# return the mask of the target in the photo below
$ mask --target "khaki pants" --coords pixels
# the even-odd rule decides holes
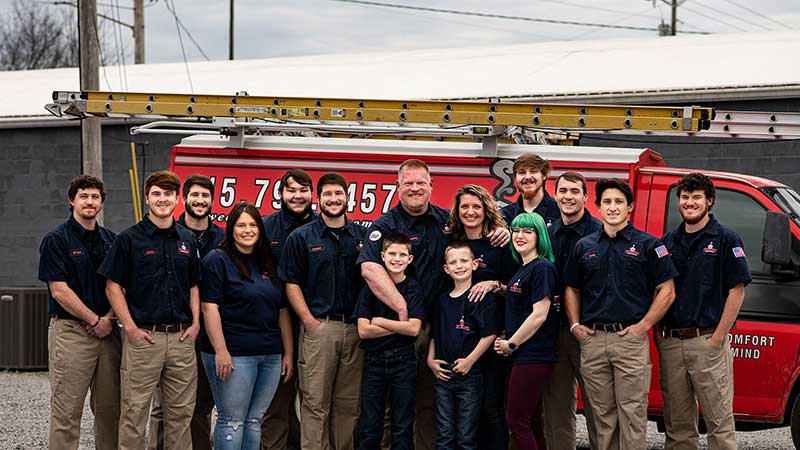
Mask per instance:
[[[577,403],[576,384],[580,386],[584,408],[590,448],[596,450],[596,431],[590,405],[587,397],[583,379],[580,373],[580,362],[581,357],[579,343],[569,330],[569,326],[562,326],[559,331],[557,346],[558,361],[548,380],[543,393],[544,431],[547,443],[549,449],[576,449],[576,421],[575,412]]]
[[[211,414],[215,405],[206,373],[200,361],[200,352],[198,343],[195,344],[198,366],[196,402],[190,426],[190,430],[193,450],[212,450],[211,437]],[[164,450],[164,428],[161,387],[159,383],[153,394],[149,421],[148,450]]]
[[[417,385],[415,419],[414,429],[415,433],[415,450],[433,450],[436,444],[437,432],[435,409],[434,376],[427,363],[427,359],[432,328],[428,326],[421,330],[415,344],[418,356],[417,363]]]
[[[359,415],[360,390],[363,359],[363,353],[358,347],[360,341],[356,325],[336,321],[322,320],[321,324],[312,331],[301,329],[298,360],[299,386],[301,394],[301,450],[352,450],[354,446],[354,434]]]
[[[697,449],[698,430],[697,425],[698,417],[697,402],[701,407],[708,432],[707,437],[709,450],[736,450],[734,417],[732,412],[733,390],[733,377],[732,356],[729,344],[726,340],[722,348],[716,347],[709,343],[706,335],[690,339],[665,338],[659,345],[660,381],[664,404],[664,420],[666,428],[665,450]]]
[[[167,450],[179,450],[192,449],[190,425],[195,406],[197,375],[197,366],[194,340],[190,338],[180,343],[181,333],[151,332],[156,343],[152,344],[144,340],[133,344],[124,339],[121,375],[122,391],[122,406],[119,430],[119,450],[140,450],[145,444],[145,431],[152,398],[158,384],[161,383],[162,405],[164,412],[164,445]]]
[[[587,335],[580,344],[581,350],[581,365],[580,369],[593,414],[596,431],[597,450],[644,450],[646,446],[648,392],[651,378],[651,367],[649,351],[649,337],[639,338],[632,335],[619,336],[616,332],[596,331],[594,335]]]
[[[49,354],[49,373],[51,388],[50,426],[49,433],[49,449],[78,450],[80,425],[86,394],[91,389],[90,406],[95,417],[94,428],[96,449],[101,450],[112,450],[117,448],[117,436],[120,408],[120,381],[119,374],[122,348],[120,332],[115,326],[110,335],[102,339],[93,338],[78,321],[53,318],[50,322],[48,346]]]
[[[284,384],[282,378],[276,392],[264,417],[261,427],[262,431],[261,438],[261,446],[262,450],[286,450],[288,445],[290,429],[290,422],[295,414],[295,399],[297,391],[296,386],[296,377],[294,377]]]

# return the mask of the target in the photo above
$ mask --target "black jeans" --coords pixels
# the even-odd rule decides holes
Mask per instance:
[[[471,372],[465,376],[453,372],[449,381],[435,380],[435,409],[437,425],[437,431],[436,450],[477,450],[477,431],[480,415],[483,384],[481,373],[473,368]]]
[[[491,349],[484,354],[479,362],[483,379],[483,399],[481,407],[481,417],[479,425],[478,446],[479,450],[507,450],[509,445],[509,433],[506,421],[505,403],[509,369],[508,359],[495,353]]]
[[[383,432],[385,406],[389,395],[391,422],[391,450],[414,450],[414,433],[413,429],[415,409],[416,387],[416,354],[412,345],[404,348],[382,352],[366,352],[364,358],[361,391],[361,412],[359,426],[359,450],[379,450]]]

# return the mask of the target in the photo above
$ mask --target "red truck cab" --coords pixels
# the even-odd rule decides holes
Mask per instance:
[[[315,180],[326,171],[338,171],[349,181],[348,217],[367,225],[397,203],[396,192],[397,167],[407,158],[419,158],[430,164],[433,181],[432,204],[450,208],[457,189],[468,182],[485,186],[502,205],[516,199],[512,166],[514,158],[524,153],[535,153],[551,161],[552,169],[546,189],[552,193],[556,176],[565,171],[578,171],[589,180],[589,209],[596,215],[593,190],[596,180],[613,177],[627,180],[634,189],[636,201],[632,217],[635,226],[659,237],[680,223],[675,186],[678,180],[692,170],[667,167],[661,155],[649,149],[636,149],[498,144],[496,155],[486,155],[478,142],[438,142],[434,141],[270,136],[246,137],[242,148],[230,148],[228,137],[199,135],[187,138],[173,148],[171,167],[182,178],[195,172],[211,176],[216,185],[212,219],[224,227],[230,207],[243,199],[253,203],[266,215],[280,209],[277,181],[287,168],[304,168]],[[712,210],[718,220],[742,236],[754,281],[747,287],[743,308],[729,337],[734,357],[734,412],[740,431],[791,425],[796,447],[800,436],[800,408],[798,383],[800,336],[800,199],[796,191],[779,183],[757,177],[703,170],[717,185],[717,199]],[[651,349],[654,374],[648,401],[651,418],[658,421],[663,405],[658,379],[658,359],[654,345]]]

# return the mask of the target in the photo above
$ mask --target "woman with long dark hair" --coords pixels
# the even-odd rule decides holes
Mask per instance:
[[[507,417],[509,428],[519,450],[537,450],[546,448],[542,424],[541,392],[557,361],[556,349],[559,321],[556,309],[551,302],[557,290],[557,275],[552,248],[544,219],[538,213],[522,213],[512,221],[512,256],[522,265],[509,281],[506,291],[506,337],[496,339],[494,347],[497,353],[510,357],[512,366],[508,384]]]
[[[469,184],[460,188],[456,193],[448,224],[452,241],[463,241],[468,244],[478,262],[478,266],[473,273],[472,278],[473,285],[468,296],[469,301],[480,301],[489,292],[494,292],[501,314],[504,309],[502,297],[508,280],[518,267],[511,255],[509,246],[499,247],[493,246],[487,236],[495,230],[507,226],[494,199],[486,189],[477,185]],[[481,370],[483,377],[483,396],[481,404],[481,417],[479,421],[478,448],[482,450],[506,450],[508,446],[508,432],[505,415],[505,398],[508,366],[506,360],[494,352],[488,351],[480,359]]]
[[[285,381],[292,376],[293,344],[290,317],[286,305],[282,300],[282,286],[277,278],[275,258],[269,249],[259,212],[251,203],[239,203],[230,212],[225,239],[218,249],[213,250],[203,260],[203,278],[201,284],[202,309],[207,335],[201,342],[201,356],[211,387],[218,413],[214,434],[214,449],[219,450],[258,450],[261,442],[261,421],[283,376]]]

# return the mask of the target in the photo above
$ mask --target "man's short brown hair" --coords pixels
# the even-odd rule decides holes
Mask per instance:
[[[104,183],[100,178],[90,175],[83,174],[78,176],[71,180],[68,192],[68,199],[73,202],[79,189],[98,189],[100,193],[103,203],[107,194],[104,188]]]
[[[430,176],[430,169],[427,163],[421,160],[417,159],[409,159],[400,164],[398,171],[398,177],[403,170],[408,169],[412,169],[419,168],[424,169]]]
[[[570,182],[582,184],[581,185],[584,196],[588,194],[587,189],[587,183],[585,177],[579,173],[575,172],[564,172],[556,179],[555,188],[558,192],[558,184],[562,178]]]
[[[286,171],[280,179],[279,188],[281,194],[282,194],[290,178],[302,186],[307,187],[313,192],[312,179],[311,177],[305,170],[294,168]]]
[[[214,185],[209,177],[201,174],[193,174],[186,178],[183,184],[183,197],[187,198],[190,190],[192,186],[197,185],[210,191],[210,195],[213,200],[214,196]]]
[[[153,173],[148,176],[145,182],[145,195],[149,195],[149,192],[152,186],[156,186],[166,191],[173,191],[177,194],[180,190],[181,184],[179,177],[173,172],[165,170],[163,171],[158,171]]]
[[[527,169],[535,171],[540,171],[543,175],[544,180],[546,180],[550,170],[550,165],[548,161],[538,155],[530,153],[520,155],[514,162],[513,167],[513,171],[515,174],[519,171]]]

